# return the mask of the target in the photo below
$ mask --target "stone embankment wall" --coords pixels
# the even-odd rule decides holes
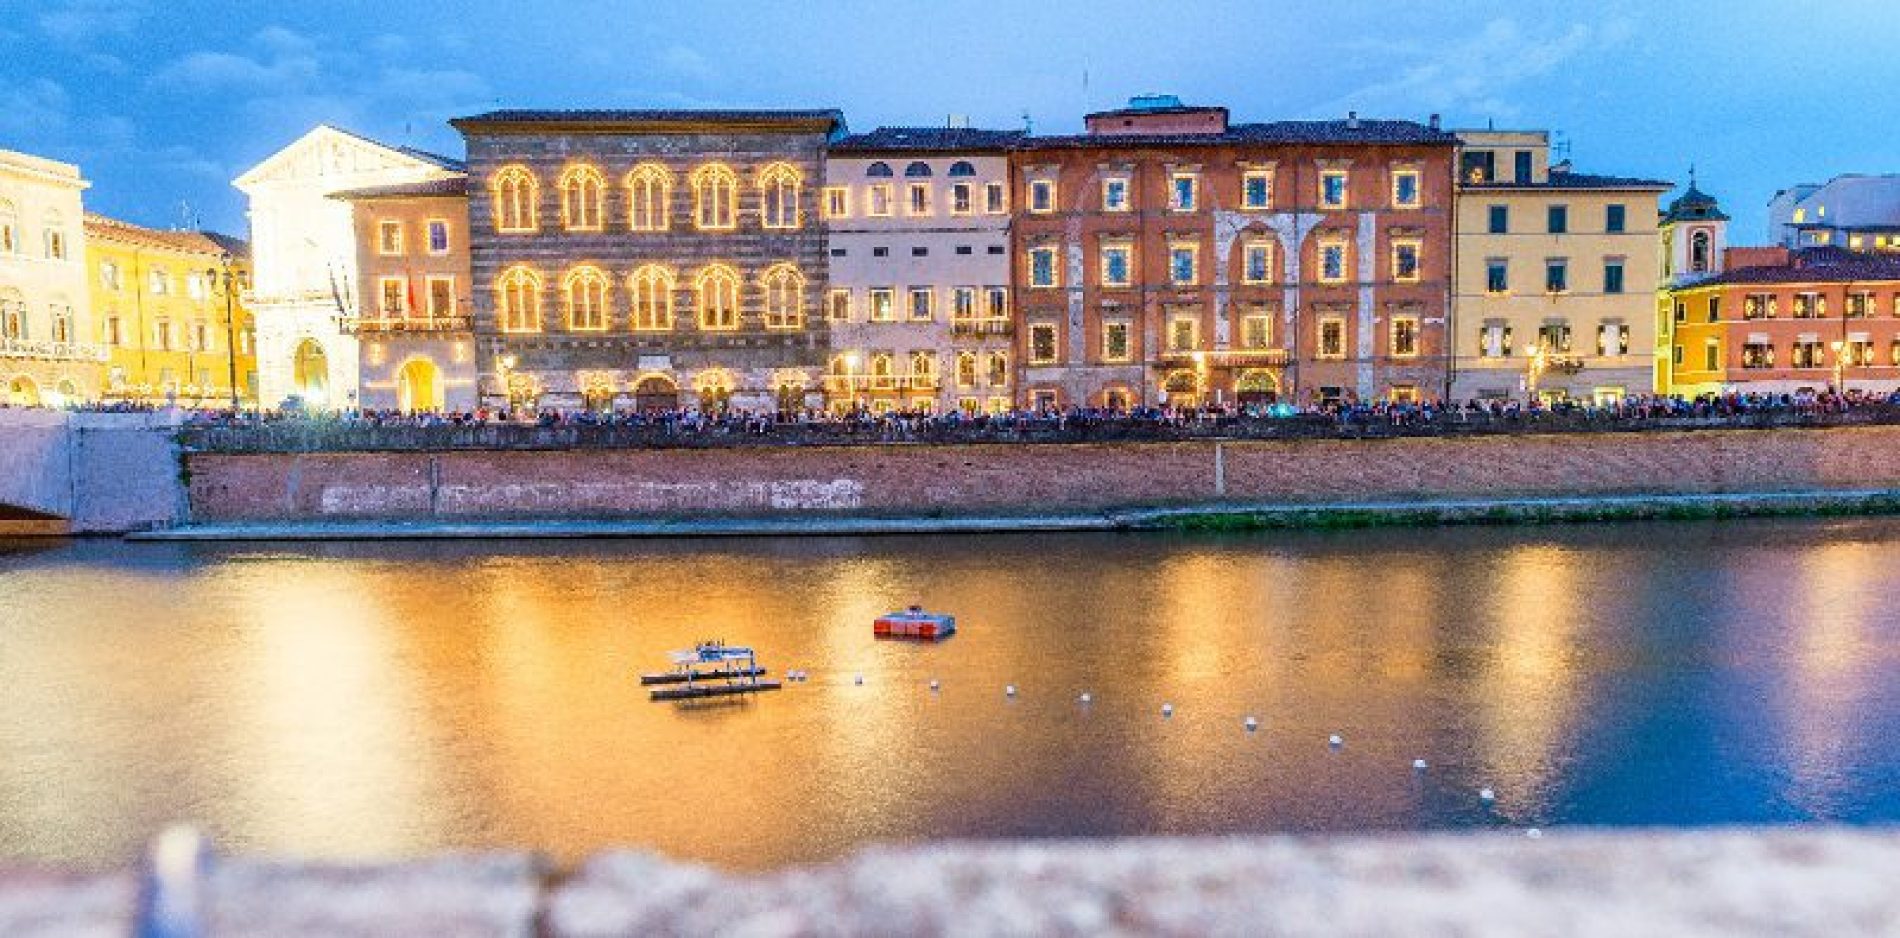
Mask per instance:
[[[190,453],[186,458],[191,521],[214,522],[380,519],[396,520],[728,516],[927,516],[1095,513],[1143,507],[1378,502],[1459,498],[1900,490],[1900,426],[1791,429],[1336,440],[1011,445],[1003,444],[542,451],[456,451],[400,453]]]
[[[176,434],[177,418],[165,414],[65,413],[44,410],[0,409],[0,534],[113,533],[173,524],[184,516],[186,506]]]

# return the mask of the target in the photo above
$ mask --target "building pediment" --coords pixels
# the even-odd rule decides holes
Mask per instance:
[[[361,185],[365,179],[386,178],[393,173],[413,173],[418,179],[449,175],[459,171],[459,164],[445,158],[389,145],[327,125],[320,125],[233,180],[233,184],[241,190],[284,184],[333,181],[334,185],[316,187],[340,189]]]

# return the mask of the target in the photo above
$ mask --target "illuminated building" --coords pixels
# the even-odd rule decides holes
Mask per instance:
[[[340,326],[359,341],[359,406],[365,410],[472,412],[477,407],[466,177],[460,174],[442,179],[345,191],[331,196],[352,206],[357,252],[356,316],[342,318]]]
[[[1809,247],[1835,247],[1861,252],[1900,252],[1900,175],[1844,174],[1821,184],[1802,184],[1778,192],[1768,205],[1770,243],[1793,249]]]
[[[1673,185],[1668,182],[1577,173],[1566,162],[1549,165],[1549,133],[1541,131],[1457,131],[1461,140],[1454,310],[1453,397],[1458,400],[1538,397],[1606,402],[1653,391],[1656,336],[1652,293],[1658,281],[1657,199]]]
[[[1013,268],[1022,403],[1037,407],[1218,405],[1439,397],[1447,392],[1446,328],[1451,280],[1454,136],[1431,124],[1363,119],[1230,124],[1226,108],[1186,106],[1171,96],[1135,98],[1126,109],[1089,114],[1081,136],[1026,136],[1012,148]]]
[[[1006,410],[1014,405],[1013,321],[1011,316],[1007,147],[1023,136],[1020,132],[971,129],[886,127],[842,139],[828,151],[822,206],[830,232],[830,288],[823,303],[833,346],[825,379],[828,399],[834,408]]]
[[[89,213],[85,218],[87,276],[99,340],[109,355],[102,396],[105,400],[191,407],[230,407],[234,372],[240,405],[255,402],[257,374],[254,323],[241,295],[248,278],[248,246],[239,239],[208,232],[155,230]],[[227,298],[221,267],[228,257],[235,278]]]
[[[798,410],[824,405],[822,375],[829,358],[828,323],[819,306],[827,293],[826,231],[819,205],[826,146],[845,129],[836,111],[506,111],[452,120],[467,141],[473,308],[482,401],[549,408]]]
[[[74,165],[0,149],[0,399],[15,406],[58,406],[66,402],[96,398],[103,376],[104,349],[97,341],[86,287],[82,192],[89,184]]]
[[[452,178],[463,170],[459,161],[406,147],[388,145],[329,126],[319,126],[237,178],[233,184],[249,198],[254,289],[248,299],[256,320],[260,399],[265,407],[274,407],[293,397],[316,409],[348,409],[357,406],[359,348],[355,334],[343,332],[342,321],[361,317],[363,298],[356,293],[358,251],[350,203],[328,197],[340,191]]]

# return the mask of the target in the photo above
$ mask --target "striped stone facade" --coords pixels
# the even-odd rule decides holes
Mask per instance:
[[[547,408],[644,409],[727,406],[752,412],[821,406],[829,340],[821,305],[827,291],[827,236],[819,205],[826,145],[843,120],[832,111],[706,112],[500,112],[453,121],[467,139],[474,318],[483,403],[497,406],[505,400]],[[732,227],[701,225],[701,170],[734,180]],[[603,184],[596,218],[571,220],[564,174],[591,170]],[[778,215],[779,227],[767,228],[768,184],[795,178],[796,219]],[[728,276],[736,283],[736,321],[703,318],[718,304],[700,286]],[[525,326],[519,315],[525,293],[508,290],[525,283],[539,305],[537,321]],[[569,285],[603,274],[604,291],[577,301]],[[635,192],[638,167],[659,167],[664,185]],[[664,273],[664,286],[639,285],[642,271]],[[525,201],[503,178],[523,179],[533,192]],[[656,292],[670,302],[670,323],[657,316]],[[653,216],[656,191],[663,191],[664,220]],[[519,215],[523,203],[531,203],[531,225]]]

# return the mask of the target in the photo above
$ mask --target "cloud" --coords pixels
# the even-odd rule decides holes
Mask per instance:
[[[663,51],[656,57],[658,65],[665,71],[679,77],[701,82],[710,81],[717,77],[717,71],[709,60],[692,48],[680,45],[673,45]]]
[[[155,87],[192,93],[289,93],[310,87],[317,82],[322,72],[315,41],[287,29],[273,26],[254,34],[251,44],[259,48],[260,54],[256,57],[221,51],[198,51],[189,53],[161,68],[153,76],[150,83]]]
[[[49,78],[37,78],[18,83],[0,85],[0,136],[15,138],[57,140],[63,139],[73,124],[71,97],[63,86]]]
[[[42,34],[55,41],[71,45],[81,45],[107,38],[125,37],[132,34],[145,14],[144,3],[129,0],[67,0],[67,2],[52,4],[38,15],[36,22]]]
[[[1628,42],[1637,34],[1633,24],[1626,20],[1611,20],[1596,24],[1578,24],[1544,35],[1529,35],[1512,18],[1490,20],[1476,33],[1452,42],[1429,42],[1422,40],[1359,40],[1342,44],[1341,50],[1355,57],[1401,63],[1394,76],[1365,85],[1318,108],[1324,114],[1354,109],[1405,114],[1422,110],[1514,117],[1521,111],[1514,94],[1521,85],[1553,75],[1562,67],[1587,54],[1598,54]]]

